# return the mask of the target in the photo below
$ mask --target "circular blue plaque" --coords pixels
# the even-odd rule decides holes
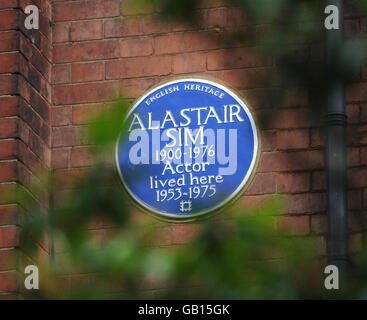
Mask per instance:
[[[259,143],[256,125],[249,108],[235,93],[222,85],[208,80],[192,78],[171,81],[154,88],[137,101],[125,118],[124,129],[116,144],[116,162],[118,171],[124,186],[128,193],[140,206],[149,212],[166,219],[189,220],[217,211],[240,194],[250,180],[255,169],[259,153]]]

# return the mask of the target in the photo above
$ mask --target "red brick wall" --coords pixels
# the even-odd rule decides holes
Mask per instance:
[[[245,208],[254,208],[265,200],[276,196],[287,200],[287,208],[283,215],[274,217],[274,226],[292,235],[303,236],[315,245],[315,252],[324,256],[326,248],[326,195],[324,141],[320,124],[310,121],[311,100],[309,91],[303,87],[280,88],[278,61],[259,59],[254,50],[259,44],[256,36],[230,47],[222,41],[226,32],[240,28],[254,29],[260,34],[267,31],[263,26],[250,25],[245,14],[219,0],[204,1],[199,12],[200,26],[194,27],[175,22],[163,22],[158,18],[157,9],[151,8],[138,11],[127,5],[127,1],[113,0],[75,0],[35,1],[43,11],[40,33],[16,29],[23,18],[16,1],[2,0],[1,6],[10,10],[0,12],[0,31],[0,52],[0,65],[0,104],[0,159],[0,186],[2,190],[22,185],[31,190],[30,182],[37,178],[38,167],[43,173],[52,167],[56,175],[68,179],[86,172],[94,163],[88,152],[93,146],[82,134],[92,111],[104,109],[121,89],[127,99],[137,98],[153,85],[176,76],[188,74],[205,75],[226,83],[241,92],[258,114],[266,114],[271,121],[262,132],[262,155],[257,173],[250,187],[238,203]],[[366,175],[367,153],[366,140],[363,135],[367,118],[366,67],[359,71],[354,83],[347,88],[349,125],[348,172],[352,178],[349,188],[349,204],[353,249],[362,247],[363,211],[366,207],[367,183]],[[18,223],[11,212],[14,205],[0,198],[0,225],[0,248],[11,248],[0,252],[0,270],[15,270],[16,266],[4,264],[2,255],[13,254],[17,243],[16,231]],[[165,234],[155,245],[172,246],[188,241],[198,226],[159,224]],[[302,47],[290,43],[299,62],[318,63],[321,56],[318,43]],[[346,19],[347,35],[366,32],[366,20],[362,19],[352,10],[347,10]],[[271,101],[267,100],[263,80],[269,81],[285,95],[275,112],[270,110]],[[0,273],[0,292],[14,292],[13,282],[1,281],[1,277],[10,277],[10,273]],[[96,226],[95,234],[103,234],[105,230]],[[152,219],[137,212],[144,219]]]
[[[9,191],[22,189],[28,194],[31,201],[40,203],[42,196],[36,187],[40,182],[40,177],[49,170],[51,162],[51,134],[50,123],[52,50],[51,49],[51,7],[48,0],[29,1],[7,0],[2,0],[0,6],[0,157],[0,297],[16,297],[21,285],[20,281],[25,261],[32,261],[19,247],[19,239],[18,235],[22,224],[22,218],[29,204],[21,198],[16,198]],[[41,12],[40,21],[40,30],[29,31],[24,28],[24,7],[32,3],[37,5]],[[47,244],[43,244],[39,246],[39,255],[47,255],[49,251]]]
[[[354,248],[365,248],[366,243],[365,232],[367,228],[366,219],[365,215],[367,206],[367,171],[366,167],[367,163],[366,153],[367,139],[367,81],[367,74],[366,70],[367,62],[367,58],[364,41],[367,34],[367,16],[361,16],[354,6],[348,6],[345,15],[346,42],[357,43],[359,48],[362,50],[363,58],[361,65],[357,66],[353,81],[346,87],[346,107],[348,118],[347,136],[348,150],[348,198],[349,220],[350,228],[352,235],[351,241]]]
[[[79,136],[85,124],[86,114],[92,110],[102,108],[121,87],[126,98],[136,98],[153,85],[169,78],[189,74],[206,75],[224,82],[240,91],[258,112],[265,112],[267,107],[262,100],[264,89],[262,85],[264,79],[272,79],[275,85],[279,84],[276,63],[270,59],[265,61],[257,57],[254,50],[258,44],[254,38],[230,48],[222,41],[225,31],[248,25],[246,15],[236,8],[230,7],[221,1],[204,1],[200,13],[200,26],[196,28],[182,23],[160,21],[154,8],[141,11],[135,11],[119,0],[100,1],[94,0],[87,7],[83,1],[57,1],[53,7],[55,24],[53,30],[54,51],[53,96],[53,166],[63,177],[77,175],[85,168],[93,164],[88,155],[89,144]],[[260,202],[277,194],[287,194],[289,201],[287,215],[277,218],[275,222],[279,227],[286,226],[291,234],[311,235],[321,252],[325,252],[325,220],[326,201],[324,177],[324,152],[318,138],[318,131],[307,119],[309,102],[307,89],[302,88],[285,89],[286,97],[271,126],[262,132],[262,156],[257,174],[251,186],[240,202],[246,207],[250,204]],[[160,245],[170,245],[184,242],[192,233],[192,225],[162,227],[168,235]]]

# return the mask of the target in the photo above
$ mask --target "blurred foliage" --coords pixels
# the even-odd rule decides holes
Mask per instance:
[[[224,217],[219,216],[193,225],[197,231],[190,242],[184,245],[164,246],[159,240],[164,233],[173,232],[166,229],[167,224],[158,222],[154,223],[149,218],[138,224],[126,198],[116,180],[111,179],[110,170],[105,166],[96,168],[89,174],[74,184],[72,190],[65,190],[60,197],[60,185],[56,185],[59,199],[53,204],[47,214],[33,211],[22,232],[21,246],[25,253],[32,257],[37,249],[36,243],[44,243],[46,237],[54,239],[56,245],[51,261],[46,260],[41,266],[41,290],[29,298],[63,299],[125,298],[133,299],[144,298],[194,298],[269,299],[302,298],[319,292],[323,283],[320,257],[315,256],[317,245],[307,238],[280,236],[277,229],[276,218],[283,211],[283,203],[275,200],[268,202],[255,216],[253,212],[233,207],[227,211]],[[104,230],[103,244],[93,231],[97,226]],[[312,281],[306,276],[312,274]]]
[[[91,136],[100,137],[102,144],[96,150],[95,158],[100,160],[87,174],[65,184],[62,178],[52,177],[43,187],[49,190],[50,201],[47,209],[36,206],[26,214],[21,236],[21,248],[25,255],[36,260],[40,270],[40,291],[24,291],[24,297],[34,299],[141,299],[145,298],[164,299],[291,299],[318,298],[367,297],[362,274],[351,280],[345,290],[330,293],[323,286],[325,276],[322,271],[326,264],[325,257],[319,255],[320,242],[311,237],[293,236],[279,228],[279,218],[284,210],[284,202],[275,197],[254,210],[234,205],[218,216],[186,226],[159,222],[134,211],[130,201],[124,192],[109,158],[97,156],[99,152],[106,153],[106,144],[113,148],[111,142],[116,140],[121,123],[115,122],[116,128],[107,130],[104,137],[101,128],[114,123],[113,117],[122,118],[124,103],[120,101],[116,106],[97,121],[90,128]],[[192,236],[182,238],[182,243],[165,243],[164,238],[181,231],[191,229]],[[50,259],[37,260],[40,249],[50,247]],[[19,193],[18,198],[26,197]]]
[[[113,151],[114,143],[122,129],[122,120],[129,105],[121,98],[116,104],[97,117],[90,127],[90,135],[97,146],[94,156],[99,162],[88,174],[65,186],[62,177],[50,177],[42,187],[49,190],[47,208],[34,206],[26,216],[21,236],[21,247],[27,257],[36,258],[39,246],[51,248],[51,259],[40,262],[41,290],[31,295],[28,291],[24,293],[26,298],[77,298],[81,299],[106,298],[183,298],[282,299],[346,297],[366,298],[365,275],[357,273],[356,277],[349,280],[347,289],[330,293],[323,288],[325,257],[317,257],[316,253],[319,243],[312,242],[312,238],[282,235],[277,228],[277,218],[283,211],[283,203],[271,200],[256,211],[233,206],[221,215],[191,226],[197,231],[192,240],[180,245],[165,246],[158,240],[177,226],[145,219],[139,220],[121,187],[113,166]],[[233,0],[228,2],[242,8],[253,25],[272,25],[263,33],[258,28],[229,30],[225,38],[228,44],[241,42],[253,36],[258,39],[257,52],[265,58],[271,57],[281,69],[284,84],[308,86],[319,94],[328,83],[323,61],[316,61],[316,70],[307,63],[297,63],[298,55],[288,45],[291,39],[297,39],[299,44],[322,43],[323,36],[322,2],[307,0]],[[182,19],[193,24],[199,24],[197,13],[199,1],[189,0],[138,0],[133,5],[146,5],[159,7],[162,17],[174,20]],[[353,66],[360,57],[360,48],[347,45],[342,48],[337,48],[335,66],[347,78],[353,78]],[[311,103],[316,119],[323,108],[323,104]],[[271,100],[279,96],[269,89]],[[355,4],[366,6],[366,1],[359,1]]]

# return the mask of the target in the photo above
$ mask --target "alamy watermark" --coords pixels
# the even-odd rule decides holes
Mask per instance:
[[[337,266],[333,265],[329,265],[325,267],[324,273],[329,275],[325,278],[324,283],[324,287],[328,290],[338,290],[339,288],[339,270]]]
[[[39,271],[37,266],[33,265],[27,265],[24,272],[26,274],[28,274],[28,276],[26,276],[24,283],[25,288],[28,290],[38,290],[39,288]]]
[[[26,15],[28,15],[25,20],[24,25],[27,30],[31,30],[34,29],[38,30],[39,28],[39,10],[37,6],[33,5],[29,5],[27,6],[26,6],[24,11]]]
[[[324,25],[327,30],[337,30],[340,28],[339,21],[339,9],[337,6],[333,5],[329,5],[325,7],[324,13],[329,15],[325,18]]]

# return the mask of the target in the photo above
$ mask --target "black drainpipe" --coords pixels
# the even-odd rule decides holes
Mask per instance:
[[[348,250],[348,224],[347,205],[346,182],[346,145],[345,130],[347,122],[345,107],[344,80],[338,67],[338,54],[343,45],[344,31],[344,13],[342,0],[329,0],[327,5],[336,5],[339,9],[339,30],[326,30],[326,51],[328,79],[328,97],[326,123],[327,125],[326,158],[326,163],[328,191],[328,236],[327,241],[328,259],[328,263],[338,266],[341,273],[346,269],[349,257]]]

